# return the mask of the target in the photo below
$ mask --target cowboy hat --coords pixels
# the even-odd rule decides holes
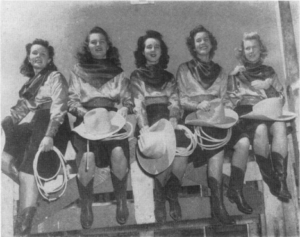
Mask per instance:
[[[126,123],[125,118],[120,114],[113,111],[108,111],[103,108],[98,108],[91,110],[86,113],[81,124],[72,130],[77,133],[84,138],[91,140],[98,140],[106,138],[116,133],[123,128]]]
[[[265,99],[259,102],[252,107],[252,111],[242,116],[241,117],[241,118],[248,119],[263,120],[272,121],[287,121],[293,119],[297,116],[296,114],[288,111],[283,111],[283,102],[281,98],[275,97],[276,98],[271,98]]]
[[[167,169],[172,163],[174,159],[176,150],[176,139],[174,129],[172,125],[169,121],[165,119],[161,119],[150,127],[148,132],[141,134],[138,141],[138,145],[136,151],[137,157],[140,164],[145,171],[151,174],[157,175]]]
[[[230,109],[225,109],[221,99],[216,99],[211,101],[210,106],[211,106],[209,111],[208,112],[199,110],[192,113],[187,116],[185,120],[185,124],[197,126],[214,127],[223,129],[227,129],[231,127],[238,121],[238,117],[237,113]]]

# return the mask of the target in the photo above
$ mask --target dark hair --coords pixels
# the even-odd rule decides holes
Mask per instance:
[[[241,62],[246,62],[247,60],[245,56],[244,49],[244,41],[249,40],[255,40],[259,43],[260,47],[260,60],[262,61],[267,57],[268,53],[267,47],[265,46],[258,33],[256,32],[252,32],[248,33],[244,33],[243,40],[242,40],[240,48],[235,49],[236,51],[236,57],[237,59],[243,61]]]
[[[140,37],[139,38],[137,42],[137,48],[135,52],[134,51],[135,63],[137,67],[138,68],[142,66],[145,66],[147,61],[146,58],[143,53],[145,48],[145,41],[150,38],[152,38],[156,39],[160,42],[161,50],[161,56],[160,56],[158,64],[164,69],[166,69],[169,62],[169,58],[167,45],[165,43],[162,38],[163,38],[161,34],[159,32],[151,30],[147,30],[145,35],[144,35]]]
[[[201,32],[205,32],[208,34],[212,47],[212,48],[209,53],[210,59],[212,59],[217,49],[217,41],[216,39],[211,32],[207,30],[204,26],[200,25],[199,25],[190,31],[190,35],[188,36],[186,40],[186,44],[191,54],[194,58],[197,58],[197,53],[195,50],[195,42],[194,38],[197,33]]]
[[[29,61],[29,57],[32,45],[40,45],[47,49],[49,57],[51,60],[46,67],[49,69],[57,70],[57,68],[54,63],[53,61],[54,55],[54,49],[51,45],[50,46],[48,41],[41,39],[35,39],[32,43],[28,43],[25,47],[26,49],[26,56],[20,68],[20,73],[28,77],[32,77],[35,75],[34,70],[30,62]]]
[[[120,56],[117,48],[113,46],[112,42],[111,42],[110,38],[105,30],[97,26],[93,28],[92,28],[86,37],[84,43],[83,43],[80,51],[78,52],[76,57],[80,63],[93,63],[93,58],[88,47],[90,35],[95,33],[102,34],[105,38],[108,45],[108,49],[106,53],[106,58],[111,62],[117,66],[121,66],[120,60]]]

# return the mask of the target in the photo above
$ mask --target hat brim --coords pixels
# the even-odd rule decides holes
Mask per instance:
[[[275,117],[267,116],[259,114],[254,113],[256,112],[251,112],[242,116],[241,117],[241,118],[246,119],[260,120],[267,121],[288,121],[294,119],[297,115],[295,113],[287,111],[283,111],[283,114],[279,117]]]
[[[86,131],[85,125],[83,121],[79,126],[75,127],[72,131],[73,131],[79,134],[80,136],[89,140],[100,140],[108,137],[116,133],[122,129],[126,122],[125,118],[121,115],[120,114],[115,112],[116,111],[109,111],[108,113],[111,125],[111,127],[109,131],[105,133],[101,134],[100,133],[96,134],[92,134]]]
[[[166,135],[168,135],[164,138],[168,140],[168,144],[166,151],[163,155],[163,156],[158,159],[154,159],[150,157],[146,157],[140,150],[138,144],[136,147],[136,156],[139,163],[144,170],[148,173],[154,175],[156,175],[166,170],[173,162],[175,157],[176,149],[176,141],[175,132],[173,126],[168,122],[166,125]]]
[[[194,112],[188,115],[185,120],[185,124],[190,125],[199,126],[210,127],[214,127],[218,128],[227,129],[231,127],[237,123],[238,119],[238,114],[234,111],[230,109],[225,109],[225,117],[222,123],[210,123],[206,121],[200,120],[202,119],[197,118],[196,112]]]

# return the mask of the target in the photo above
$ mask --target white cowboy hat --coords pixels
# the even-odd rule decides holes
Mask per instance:
[[[252,107],[252,111],[249,113],[242,116],[241,117],[241,118],[248,119],[263,120],[272,121],[286,121],[294,119],[297,115],[294,113],[287,111],[283,111],[283,102],[281,98],[275,97],[276,98],[271,98],[265,99],[259,102]]]
[[[225,109],[221,99],[216,99],[211,101],[210,106],[211,106],[210,111],[206,112],[207,111],[201,111],[199,110],[188,115],[185,120],[185,124],[197,126],[214,127],[223,129],[227,129],[233,126],[238,120],[238,114],[232,110],[230,109]]]
[[[176,139],[174,129],[172,125],[169,121],[165,119],[161,119],[150,127],[148,132],[141,134],[138,142],[138,146],[136,150],[137,157],[140,164],[145,171],[151,174],[157,175],[167,169],[172,163],[175,157],[176,147]]]
[[[72,130],[77,133],[84,138],[91,140],[98,140],[106,138],[116,133],[123,128],[126,123],[125,118],[120,114],[113,111],[108,111],[103,108],[98,108],[91,110],[86,113],[81,124]]]

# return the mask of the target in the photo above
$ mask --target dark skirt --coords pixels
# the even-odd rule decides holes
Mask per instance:
[[[94,153],[96,166],[100,168],[103,168],[111,165],[110,159],[112,150],[116,147],[121,147],[127,160],[129,165],[130,154],[129,151],[129,143],[127,138],[122,140],[118,140],[104,141],[99,140],[93,141],[89,140],[89,151]],[[81,160],[84,153],[87,152],[87,139],[83,138],[78,134],[72,131],[72,137],[71,141],[74,148],[76,152],[76,158],[77,166],[79,166]],[[83,120],[83,118],[77,118],[74,124],[74,127],[78,126]],[[101,107],[111,111],[117,111],[117,109],[113,107]],[[126,130],[122,129],[118,133],[122,133]],[[88,110],[95,109],[93,108],[85,108]]]
[[[36,111],[35,115],[30,123],[24,123],[17,125],[13,124],[11,116],[6,116],[2,122],[2,127],[5,133],[6,139],[4,151],[11,155],[15,158],[15,164],[19,171],[33,175],[33,162],[36,154],[39,148],[39,146],[46,133],[50,119],[50,110],[40,110]],[[54,142],[54,146],[60,150],[62,154],[65,154],[71,131],[68,117],[66,114],[64,122],[60,127],[55,137],[53,138]],[[43,170],[49,170],[45,172],[45,176],[51,175],[56,170],[59,165],[60,160],[56,159],[50,159],[54,155],[52,151],[42,154],[43,158]],[[45,157],[49,156],[49,158]]]

